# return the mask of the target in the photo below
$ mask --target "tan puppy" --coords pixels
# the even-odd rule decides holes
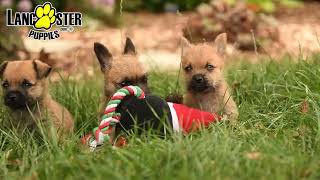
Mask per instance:
[[[0,69],[0,77],[2,80],[2,86],[4,98],[4,104],[9,108],[9,112],[12,117],[11,125],[17,128],[22,129],[27,128],[33,130],[37,130],[37,122],[41,122],[48,131],[51,124],[57,129],[58,135],[72,132],[74,126],[72,117],[69,111],[52,99],[52,98],[48,92],[48,82],[47,78],[51,70],[50,66],[38,60],[28,60],[24,61],[7,61],[1,64]]]
[[[147,94],[149,90],[148,87],[148,79],[145,71],[138,59],[137,53],[136,52],[135,47],[130,38],[127,38],[126,41],[123,53],[119,56],[113,57],[107,48],[103,45],[99,43],[94,43],[94,50],[100,64],[101,70],[104,75],[104,98],[103,103],[101,109],[101,113],[103,113],[106,104],[110,99],[113,94],[119,89],[125,86],[132,85],[136,85],[143,89]]]
[[[227,42],[226,32],[217,36],[214,45],[206,44],[205,43],[196,45],[191,44],[184,38],[182,38],[182,53],[181,60],[187,92],[184,97],[184,104],[189,105],[187,106],[198,108],[205,111],[212,112],[221,112],[232,120],[236,120],[238,116],[238,112],[237,107],[230,94],[228,88],[228,86],[223,76],[223,60]]]

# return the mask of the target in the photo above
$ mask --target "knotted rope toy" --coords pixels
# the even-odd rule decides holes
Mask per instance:
[[[137,86],[127,86],[118,90],[111,98],[106,107],[99,126],[93,129],[93,133],[88,135],[83,138],[82,137],[82,142],[85,144],[89,145],[92,151],[96,149],[96,147],[103,144],[107,141],[109,141],[112,145],[113,141],[109,135],[113,132],[116,125],[120,121],[121,115],[120,113],[116,113],[116,109],[118,106],[126,96],[135,96],[140,99],[144,99],[145,97],[145,93]]]
[[[99,126],[93,129],[93,133],[82,138],[82,143],[88,145],[92,151],[96,149],[96,147],[103,144],[108,140],[112,145],[121,145],[121,141],[117,141],[116,144],[114,140],[115,136],[115,128],[121,119],[121,129],[130,130],[135,123],[132,117],[135,117],[137,121],[142,128],[147,128],[160,129],[164,128],[161,119],[166,119],[167,125],[171,126],[173,132],[187,134],[193,131],[199,130],[203,127],[207,127],[212,123],[222,120],[222,117],[216,113],[206,112],[199,109],[188,107],[182,104],[179,104],[168,102],[159,97],[150,95],[146,97],[143,91],[138,86],[127,86],[117,91],[111,98],[106,107]],[[130,103],[130,106],[125,106],[125,111],[123,108],[119,109],[116,108],[122,103]],[[129,99],[124,101],[125,96],[132,96],[135,98]]]

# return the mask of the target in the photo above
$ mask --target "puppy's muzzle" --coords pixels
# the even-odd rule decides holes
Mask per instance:
[[[206,78],[204,74],[197,74],[193,75],[193,76],[189,85],[189,89],[191,89],[193,91],[198,92],[202,92],[206,90],[210,87]]]
[[[6,95],[4,101],[5,105],[13,109],[17,109],[24,108],[26,105],[26,97],[19,91],[9,91]]]
[[[197,75],[194,75],[192,79],[195,83],[200,84],[202,84],[205,80],[205,79],[204,75],[200,74],[195,74]]]

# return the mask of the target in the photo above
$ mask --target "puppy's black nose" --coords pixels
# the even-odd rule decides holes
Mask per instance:
[[[8,100],[12,101],[13,102],[17,100],[18,98],[18,97],[17,93],[13,92],[9,92],[7,95]]]
[[[203,83],[205,79],[204,77],[205,76],[201,74],[198,74],[194,75],[192,79],[196,82],[199,83]]]
[[[16,93],[9,93],[11,94],[7,94],[9,95],[7,96],[9,100],[10,98],[10,101],[15,101],[19,98],[18,97]]]
[[[15,91],[10,91],[5,95],[4,102],[5,105],[8,106],[13,109],[17,109],[20,108],[25,107],[26,103],[26,99],[27,100],[25,96],[22,92],[14,90]]]

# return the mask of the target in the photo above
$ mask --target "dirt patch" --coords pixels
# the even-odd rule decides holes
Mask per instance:
[[[279,25],[280,41],[285,49],[279,49],[277,53],[278,54],[287,52],[291,54],[297,55],[301,53],[307,55],[313,52],[320,51],[320,10],[319,12],[320,6],[320,2],[308,2],[310,3],[305,3],[303,7],[293,8],[295,9],[283,8],[279,9],[275,16],[279,21]]]

